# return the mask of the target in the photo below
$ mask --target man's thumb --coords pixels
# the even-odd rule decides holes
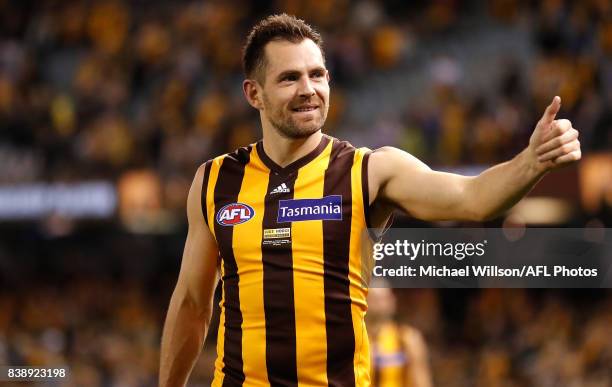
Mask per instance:
[[[555,119],[556,115],[560,109],[561,103],[561,99],[559,96],[555,96],[552,101],[551,103],[546,109],[542,117],[541,121],[543,124],[550,125]]]

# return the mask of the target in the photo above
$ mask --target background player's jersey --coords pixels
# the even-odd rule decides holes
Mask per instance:
[[[222,296],[215,368],[214,386],[264,385],[345,386],[369,386],[370,353],[364,320],[367,291],[363,285],[361,250],[367,224],[367,149],[357,149],[348,143],[324,135],[318,147],[306,156],[283,168],[274,163],[264,152],[262,141],[206,162],[202,200],[205,219],[218,244],[221,260]]]
[[[395,322],[387,322],[380,327],[377,333],[372,339],[372,387],[409,387],[407,381],[407,375],[408,359],[406,355],[406,351],[401,336],[400,328]]]

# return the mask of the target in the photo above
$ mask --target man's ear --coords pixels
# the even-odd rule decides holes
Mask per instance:
[[[259,110],[263,109],[263,103],[259,85],[256,80],[250,79],[245,79],[243,82],[243,90],[245,97],[250,105]]]

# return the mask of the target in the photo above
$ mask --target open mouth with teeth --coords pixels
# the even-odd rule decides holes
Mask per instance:
[[[293,108],[292,111],[297,112],[307,112],[316,110],[319,107],[317,106],[301,106],[303,107]]]

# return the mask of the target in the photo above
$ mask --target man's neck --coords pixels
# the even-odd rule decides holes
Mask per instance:
[[[270,159],[280,166],[284,167],[301,158],[307,155],[315,149],[319,144],[323,135],[320,130],[306,138],[294,139],[287,138],[282,136],[273,130],[264,131],[263,142],[263,147],[266,154]]]

